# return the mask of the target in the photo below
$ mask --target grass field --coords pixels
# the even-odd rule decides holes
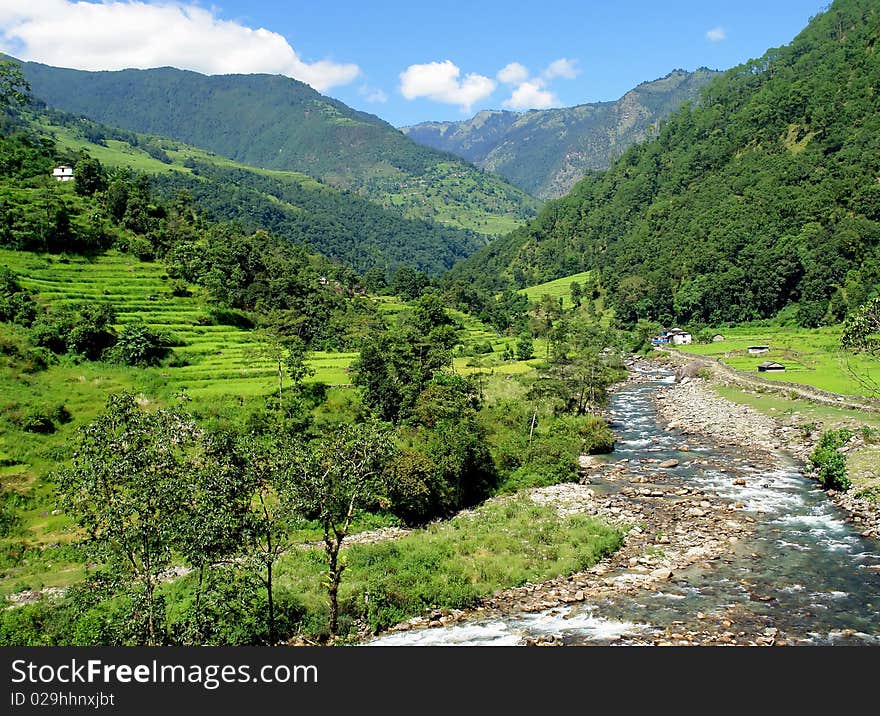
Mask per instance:
[[[858,374],[866,374],[880,382],[880,362],[861,356],[844,357],[838,349],[841,327],[829,327],[813,329],[754,326],[745,325],[740,327],[721,329],[715,331],[725,337],[725,341],[708,344],[695,344],[677,347],[683,352],[719,358],[733,368],[757,373],[757,366],[764,361],[776,361],[786,366],[786,371],[778,373],[760,373],[765,378],[804,384],[828,391],[848,395],[864,395],[864,388],[847,369],[847,359]],[[749,345],[769,345],[769,353],[752,356],[746,351]]]
[[[571,299],[571,283],[576,282],[583,284],[592,279],[592,272],[583,272],[520,290],[519,293],[527,296],[530,301],[539,301],[543,295],[549,295],[555,298],[563,297],[563,307],[567,309],[573,306]]]

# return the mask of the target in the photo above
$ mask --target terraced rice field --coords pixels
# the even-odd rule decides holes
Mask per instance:
[[[248,396],[270,392],[275,384],[276,368],[269,360],[259,355],[259,345],[251,331],[228,325],[212,325],[209,309],[203,296],[177,297],[172,295],[171,283],[162,264],[154,262],[141,262],[127,255],[110,253],[95,259],[28,254],[0,249],[0,265],[5,265],[18,274],[23,285],[37,293],[40,299],[53,307],[73,306],[83,302],[109,302],[117,311],[118,327],[134,322],[142,322],[173,337],[178,346],[174,349],[181,365],[162,369],[161,375],[168,387],[174,390],[184,389],[192,395],[235,395]],[[356,356],[350,353],[335,354],[317,353],[311,358],[316,375],[311,379],[334,385],[344,385],[350,382],[347,369]]]
[[[519,293],[526,295],[530,301],[539,301],[543,295],[549,295],[555,298],[563,298],[563,307],[567,309],[572,307],[571,294],[571,282],[577,282],[583,284],[591,280],[592,276],[591,272],[582,272],[541,284],[520,290]]]

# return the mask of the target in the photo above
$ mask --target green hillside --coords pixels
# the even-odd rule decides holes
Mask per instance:
[[[21,63],[35,96],[58,108],[131,131],[173,138],[251,166],[301,172],[369,199],[404,217],[437,221],[490,236],[508,232],[534,213],[539,203],[520,190],[454,156],[420,146],[377,117],[351,109],[339,101],[324,96],[302,83],[284,76],[253,75],[208,76],[169,68],[107,72],[88,72],[50,67],[35,63]]]
[[[435,221],[405,218],[392,209],[384,209],[359,196],[333,188],[301,173],[251,167],[178,141],[115,129],[43,106],[34,116],[25,117],[35,130],[51,137],[61,150],[68,150],[67,162],[76,165],[76,153],[83,149],[110,168],[127,168],[150,175],[153,188],[169,200],[180,190],[187,190],[207,217],[216,221],[236,221],[249,230],[268,229],[294,243],[308,247],[362,272],[377,267],[392,273],[398,266],[408,265],[435,275],[486,244],[483,235]],[[501,221],[496,217],[488,216],[485,221]]]
[[[656,139],[630,148],[605,174],[585,178],[567,197],[550,203],[529,226],[493,244],[455,269],[453,277],[497,288],[508,283],[526,286],[580,271],[595,270],[609,293],[620,320],[651,318],[664,322],[737,322],[771,316],[790,305],[788,317],[807,327],[840,320],[848,310],[863,303],[880,285],[880,94],[880,62],[876,50],[880,27],[880,8],[870,0],[839,0],[815,18],[792,43],[731,70],[709,83],[699,107],[686,107],[668,119]]]
[[[651,135],[657,123],[679,108],[683,102],[697,99],[701,90],[717,72],[702,68],[694,72],[676,70],[659,79],[641,84],[616,101],[584,104],[573,107],[521,112],[483,110],[469,120],[454,122],[428,122],[402,128],[403,132],[419,143],[455,154],[501,176],[527,192],[543,199],[558,197],[568,192],[587,172],[607,169],[610,163],[631,145]]]
[[[540,300],[542,296],[548,295],[554,298],[561,298],[563,302],[563,307],[568,308],[572,307],[571,288],[571,284],[574,283],[582,284],[593,281],[593,274],[590,272],[583,272],[522,289],[518,292],[526,296],[531,301],[536,301]]]

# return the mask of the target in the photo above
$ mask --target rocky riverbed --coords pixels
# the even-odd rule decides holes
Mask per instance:
[[[570,606],[586,602],[595,603],[622,595],[656,591],[677,574],[693,568],[710,570],[752,531],[755,519],[743,511],[744,505],[727,502],[706,491],[681,485],[673,476],[676,465],[658,459],[633,466],[626,460],[603,464],[586,457],[582,461],[581,482],[534,489],[527,493],[534,502],[555,507],[561,517],[577,514],[597,515],[627,531],[623,548],[586,571],[536,584],[528,584],[497,593],[472,610],[437,610],[395,626],[391,632],[403,632],[421,628],[446,626],[467,620],[493,618],[559,609],[564,619]],[[774,643],[776,635],[768,636],[765,624],[747,624],[737,614],[720,612],[705,616],[705,630],[670,629],[662,634],[653,633],[648,643],[706,644],[711,643]],[[701,460],[682,445],[682,460]],[[550,645],[562,642],[550,637],[533,642]]]
[[[775,450],[781,450],[796,458],[803,466],[802,471],[807,476],[813,476],[807,460],[821,434],[810,426],[804,426],[796,419],[775,419],[744,405],[733,403],[719,396],[712,388],[710,383],[698,377],[684,377],[681,381],[658,390],[655,398],[659,414],[666,420],[668,430],[679,430],[685,433],[710,436],[719,444],[739,447],[754,455],[769,454]],[[832,491],[827,492],[830,499],[848,515],[849,519],[864,536],[880,540],[880,505],[851,493]],[[851,445],[845,446],[844,451],[858,450],[860,437],[855,435]]]
[[[803,458],[813,448],[800,425],[785,424],[720,398],[699,379],[664,385],[654,365],[636,359],[626,384],[618,387],[608,417],[619,439],[613,456],[582,457],[580,482],[532,490],[527,494],[534,501],[555,507],[561,516],[577,513],[595,515],[620,526],[627,533],[622,548],[585,572],[499,592],[472,610],[435,610],[399,625],[376,642],[385,644],[500,643],[555,645],[598,643],[674,645],[707,644],[784,645],[794,643],[863,643],[875,639],[877,611],[872,605],[879,560],[871,544],[858,541],[822,494],[808,488],[788,454]],[[832,495],[844,507],[842,496]]]

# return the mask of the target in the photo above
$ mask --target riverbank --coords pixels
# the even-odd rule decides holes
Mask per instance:
[[[658,391],[655,399],[659,413],[667,423],[667,430],[677,429],[687,434],[705,435],[724,445],[766,452],[781,450],[799,461],[803,475],[816,479],[807,461],[822,433],[815,424],[790,417],[785,420],[769,416],[748,406],[732,402],[719,395],[713,388],[712,378],[707,379],[694,375],[687,375],[679,382],[665,387]],[[843,492],[829,490],[826,494],[863,536],[880,540],[880,505],[851,491]],[[666,365],[683,366],[689,361],[675,355],[658,362]],[[846,447],[849,452],[860,448],[860,437],[855,435],[852,445]]]

